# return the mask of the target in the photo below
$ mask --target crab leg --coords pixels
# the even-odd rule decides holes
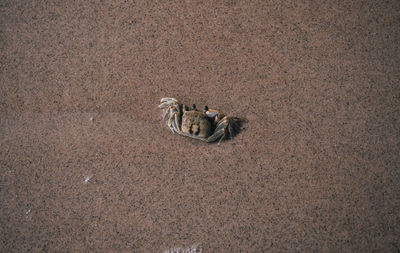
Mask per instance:
[[[233,138],[233,131],[229,117],[225,116],[224,118],[219,121],[218,122],[215,130],[213,135],[212,135],[205,140],[208,142],[212,142],[220,138],[218,143],[220,143],[226,136],[227,132],[228,132],[231,139]]]
[[[224,129],[229,125],[230,121],[229,123],[229,119],[228,117],[224,117],[224,118],[220,120],[217,124],[215,131],[216,132],[222,130],[220,129]]]
[[[162,103],[157,107],[161,108],[165,108],[169,106],[177,104],[179,102],[174,98],[162,98],[160,102]]]
[[[161,104],[165,104],[170,105],[178,103],[178,101],[176,99],[172,98],[165,98],[160,100]]]
[[[168,126],[171,131],[174,132],[173,122],[174,122],[172,117],[170,118],[169,118],[168,122]]]
[[[227,126],[228,125],[225,120],[221,120],[217,125],[216,130],[215,128],[214,134],[213,134],[207,138],[207,142],[212,142],[216,140],[222,136],[222,137],[225,136],[225,129]]]
[[[223,135],[220,139],[218,143],[218,146],[220,144],[223,139],[224,139],[226,135]]]
[[[228,124],[228,132],[231,140],[232,138],[233,140],[233,129],[231,125],[232,124]]]
[[[162,98],[160,102],[173,101],[178,101],[174,98],[168,97],[164,98]]]
[[[163,117],[163,121],[165,121],[170,111],[169,107],[168,109],[166,109]]]
[[[169,109],[168,108],[169,114],[169,119],[167,124],[168,126],[171,130],[172,131],[174,132],[174,128],[173,126],[175,115],[174,109],[171,105]]]
[[[181,131],[179,121],[179,116],[178,118],[179,112],[174,112],[172,124],[172,126],[175,131],[175,132],[180,133]]]
[[[223,129],[219,130],[221,131],[216,132],[212,135],[210,136],[206,139],[204,140],[207,142],[212,142],[218,139],[219,138],[220,138],[220,142],[225,136],[225,130]]]
[[[161,108],[165,108],[170,106],[174,104],[171,102],[165,102],[161,104],[157,107]]]

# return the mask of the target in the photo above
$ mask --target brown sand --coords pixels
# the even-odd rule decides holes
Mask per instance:
[[[46,251],[51,252],[159,252],[176,247],[196,246],[206,252],[396,252],[400,247],[400,158],[400,49],[400,1],[395,1],[290,1],[296,4],[279,3],[284,1],[180,1],[158,4],[147,1],[105,1],[1,1],[1,40],[0,201],[0,252]],[[232,115],[248,118],[243,131],[234,140],[213,145],[172,134],[160,121],[159,98],[170,95],[187,104],[208,105]]]

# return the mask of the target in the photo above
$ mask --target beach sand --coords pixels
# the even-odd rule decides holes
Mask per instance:
[[[399,250],[400,210],[400,100],[399,1],[357,1],[296,1],[292,4],[275,1],[171,1],[162,4],[148,1],[106,1],[51,2],[44,1],[4,1],[0,6],[1,39],[0,128],[0,252],[163,252],[177,248],[191,248],[195,252],[394,252]],[[157,107],[161,97],[174,97],[184,104],[210,107],[247,120],[241,133],[232,140],[211,144],[173,134],[161,121],[162,111]]]

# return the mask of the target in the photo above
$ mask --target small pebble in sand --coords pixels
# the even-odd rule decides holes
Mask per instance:
[[[93,176],[85,176],[84,181],[86,183],[88,183],[92,177]]]
[[[90,117],[90,121],[93,121],[94,119],[94,117]]]

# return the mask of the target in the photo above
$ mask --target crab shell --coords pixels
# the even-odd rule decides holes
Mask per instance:
[[[235,117],[229,117],[215,110],[210,109],[203,112],[195,109],[196,108],[190,109],[186,106],[180,103],[174,98],[162,98],[159,108],[165,109],[164,119],[166,119],[167,124],[171,131],[178,134],[208,142],[212,142],[218,140],[220,142],[227,137],[233,138],[234,134],[239,131],[239,126]]]
[[[208,117],[206,113],[201,112],[197,111],[185,111],[182,116],[182,118],[181,131],[185,134],[190,135],[194,135],[202,138],[206,138],[210,136],[211,134],[212,126],[210,118]]]

